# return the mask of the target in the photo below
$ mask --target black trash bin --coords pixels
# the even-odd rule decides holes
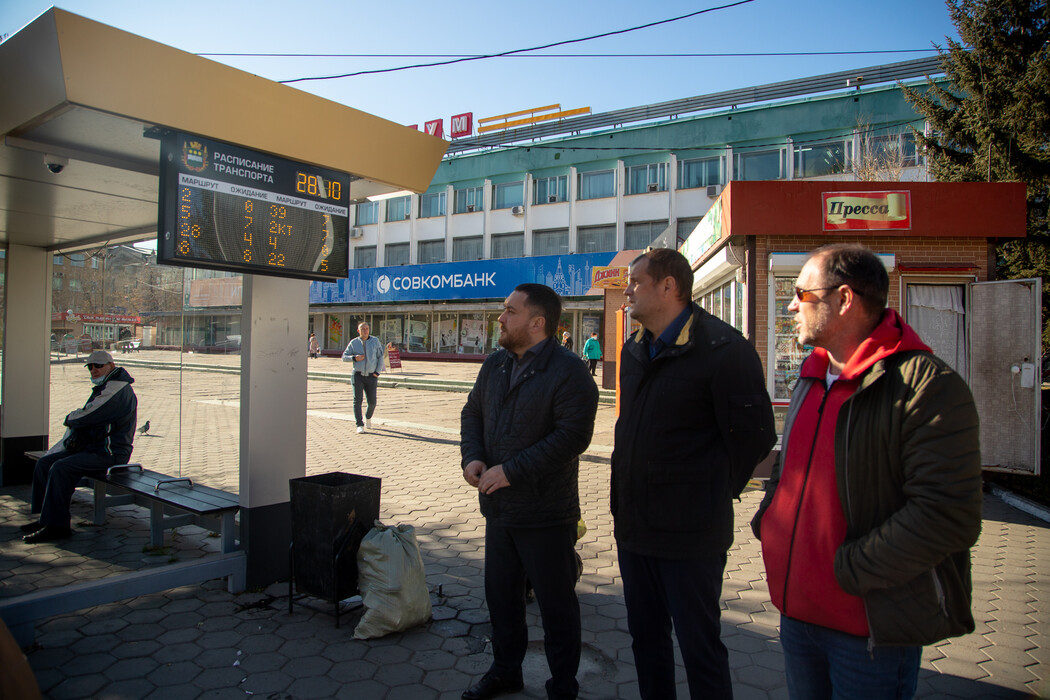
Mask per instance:
[[[291,564],[291,579],[289,587],[289,611],[291,611],[293,590],[334,603],[337,627],[340,601],[357,594],[358,576],[356,557],[361,540],[379,517],[381,478],[336,472],[290,480],[290,495],[292,538],[290,554]]]

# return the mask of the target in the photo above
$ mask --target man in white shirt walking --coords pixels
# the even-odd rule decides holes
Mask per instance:
[[[354,368],[351,381],[354,390],[354,411],[357,433],[362,433],[371,428],[371,419],[375,410],[379,374],[385,369],[383,343],[377,338],[370,335],[370,327],[365,321],[358,325],[359,336],[351,340],[342,356],[344,362],[354,362]],[[362,401],[367,396],[367,411],[362,419]]]

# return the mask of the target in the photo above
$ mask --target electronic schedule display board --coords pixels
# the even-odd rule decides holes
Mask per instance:
[[[158,261],[166,264],[325,281],[347,278],[349,266],[349,175],[177,131],[162,137],[158,239]]]

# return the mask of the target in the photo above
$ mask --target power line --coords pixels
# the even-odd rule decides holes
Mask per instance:
[[[584,58],[706,58],[810,56],[861,55],[883,54],[932,53],[939,51],[935,47],[925,49],[900,49],[831,51],[754,52],[669,53],[615,53],[571,54],[512,54],[508,55],[446,54],[359,54],[323,53],[196,53],[202,57],[243,57],[266,58],[454,58],[471,59],[494,58],[514,58],[537,59],[554,58],[561,59]]]
[[[749,3],[755,0],[739,0],[735,2],[690,13],[677,17],[581,38],[551,43],[529,48],[512,50],[495,54],[458,58],[444,61],[382,69],[368,70],[336,75],[298,78],[276,82],[286,84],[307,81],[337,79],[362,75],[386,73],[418,68],[440,66],[491,58],[502,57],[528,52],[536,51],[618,35],[679,21],[718,10],[723,10]]]

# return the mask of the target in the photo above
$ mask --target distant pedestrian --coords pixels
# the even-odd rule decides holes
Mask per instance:
[[[596,369],[598,360],[602,358],[602,352],[597,331],[591,333],[590,337],[585,343],[583,350],[583,355],[587,360],[591,376],[596,376]]]
[[[816,348],[803,363],[787,414],[780,454],[752,527],[760,539],[772,603],[781,611],[780,636],[789,695],[796,700],[857,697],[876,699],[912,698],[916,691],[922,646],[972,631],[970,549],[979,536],[982,522],[982,480],[977,410],[965,380],[936,357],[894,310],[886,308],[890,280],[881,260],[866,247],[843,244],[819,248],[802,267],[788,311],[793,311],[798,343]]]
[[[313,332],[310,332],[308,344],[309,350],[309,354],[311,358],[318,358],[320,349],[318,340]]]
[[[378,377],[384,369],[384,350],[382,342],[374,336],[370,336],[370,327],[365,321],[358,325],[359,336],[351,340],[341,357],[344,362],[354,362],[351,382],[354,390],[354,411],[357,433],[363,433],[372,427],[371,420],[375,410],[377,398]],[[367,397],[367,411],[362,418],[362,402]]]
[[[565,330],[562,337],[562,345],[571,352],[573,352],[574,346],[573,340],[569,332]]]
[[[544,632],[544,647],[551,677],[546,684],[547,699],[576,699],[580,687],[576,679],[581,653],[581,616],[575,588],[578,572],[575,545],[580,514],[578,485],[579,457],[591,440],[599,393],[578,358],[558,345],[555,336],[562,300],[550,287],[528,282],[519,286],[506,298],[499,320],[501,349],[486,358],[461,414],[461,449],[464,480],[478,489],[481,510],[485,518],[485,593],[491,621],[493,662],[482,678],[462,694],[463,700],[480,700],[523,689],[522,668],[529,637],[526,619],[526,578],[531,582],[540,610]]]

